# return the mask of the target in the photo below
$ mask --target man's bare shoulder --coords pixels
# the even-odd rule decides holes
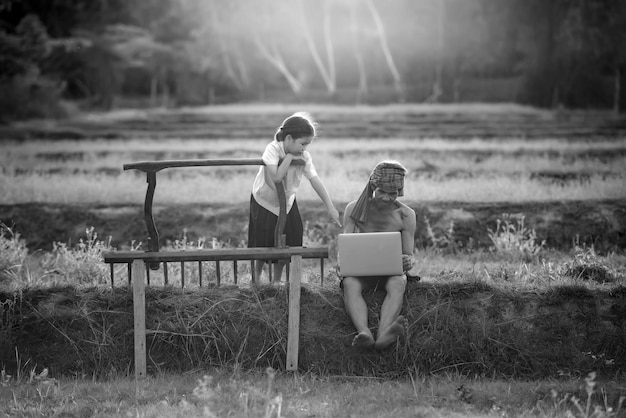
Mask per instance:
[[[405,204],[401,202],[397,201],[397,202],[399,205],[403,217],[411,217],[409,216],[415,217],[416,215],[415,211],[411,208]]]
[[[345,212],[347,213],[351,213],[353,209],[356,204],[357,200],[354,200],[350,202],[346,205]]]

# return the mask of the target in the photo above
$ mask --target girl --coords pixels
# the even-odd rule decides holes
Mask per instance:
[[[284,231],[287,246],[302,246],[303,238],[303,225],[295,197],[303,175],[309,180],[313,188],[326,206],[328,212],[334,223],[341,227],[339,215],[332,202],[323,183],[318,176],[311,157],[307,149],[315,137],[315,123],[309,114],[302,112],[297,112],[287,118],[276,131],[274,140],[266,146],[262,159],[265,165],[260,167],[253,184],[250,202],[250,212],[248,238],[248,247],[274,247],[274,233],[279,213],[279,202],[275,184],[281,180],[285,189],[287,217]],[[285,262],[275,263],[273,276],[275,281],[280,281]],[[266,260],[255,260],[255,277],[260,279]],[[292,165],[293,160],[302,160],[304,165]]]

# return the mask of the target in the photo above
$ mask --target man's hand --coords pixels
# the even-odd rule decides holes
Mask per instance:
[[[415,262],[415,261],[412,255],[404,254],[402,255],[403,271],[405,272],[409,271],[414,266]]]

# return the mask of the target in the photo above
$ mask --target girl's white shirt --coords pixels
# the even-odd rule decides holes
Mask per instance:
[[[309,180],[318,175],[314,166],[311,155],[308,151],[304,151],[302,156],[305,161],[305,165],[291,165],[288,170],[283,182],[285,189],[286,199],[287,203],[286,208],[288,214],[291,209],[296,196],[296,193],[300,186],[303,174]],[[265,182],[265,166],[261,166],[254,181],[252,189],[252,194],[257,202],[263,207],[278,216],[279,214],[279,206],[278,195],[276,191]],[[287,156],[284,147],[284,143],[274,140],[266,146],[262,159],[264,164],[278,166],[280,160]]]

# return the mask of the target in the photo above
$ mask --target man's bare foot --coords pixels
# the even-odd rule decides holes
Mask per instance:
[[[363,349],[370,349],[374,346],[375,342],[373,336],[369,332],[362,331],[355,336],[352,342],[352,346]]]
[[[404,334],[404,330],[406,325],[406,319],[400,315],[396,319],[389,327],[388,329],[383,331],[378,337],[375,343],[374,348],[377,350],[382,350],[390,346],[400,336]]]

